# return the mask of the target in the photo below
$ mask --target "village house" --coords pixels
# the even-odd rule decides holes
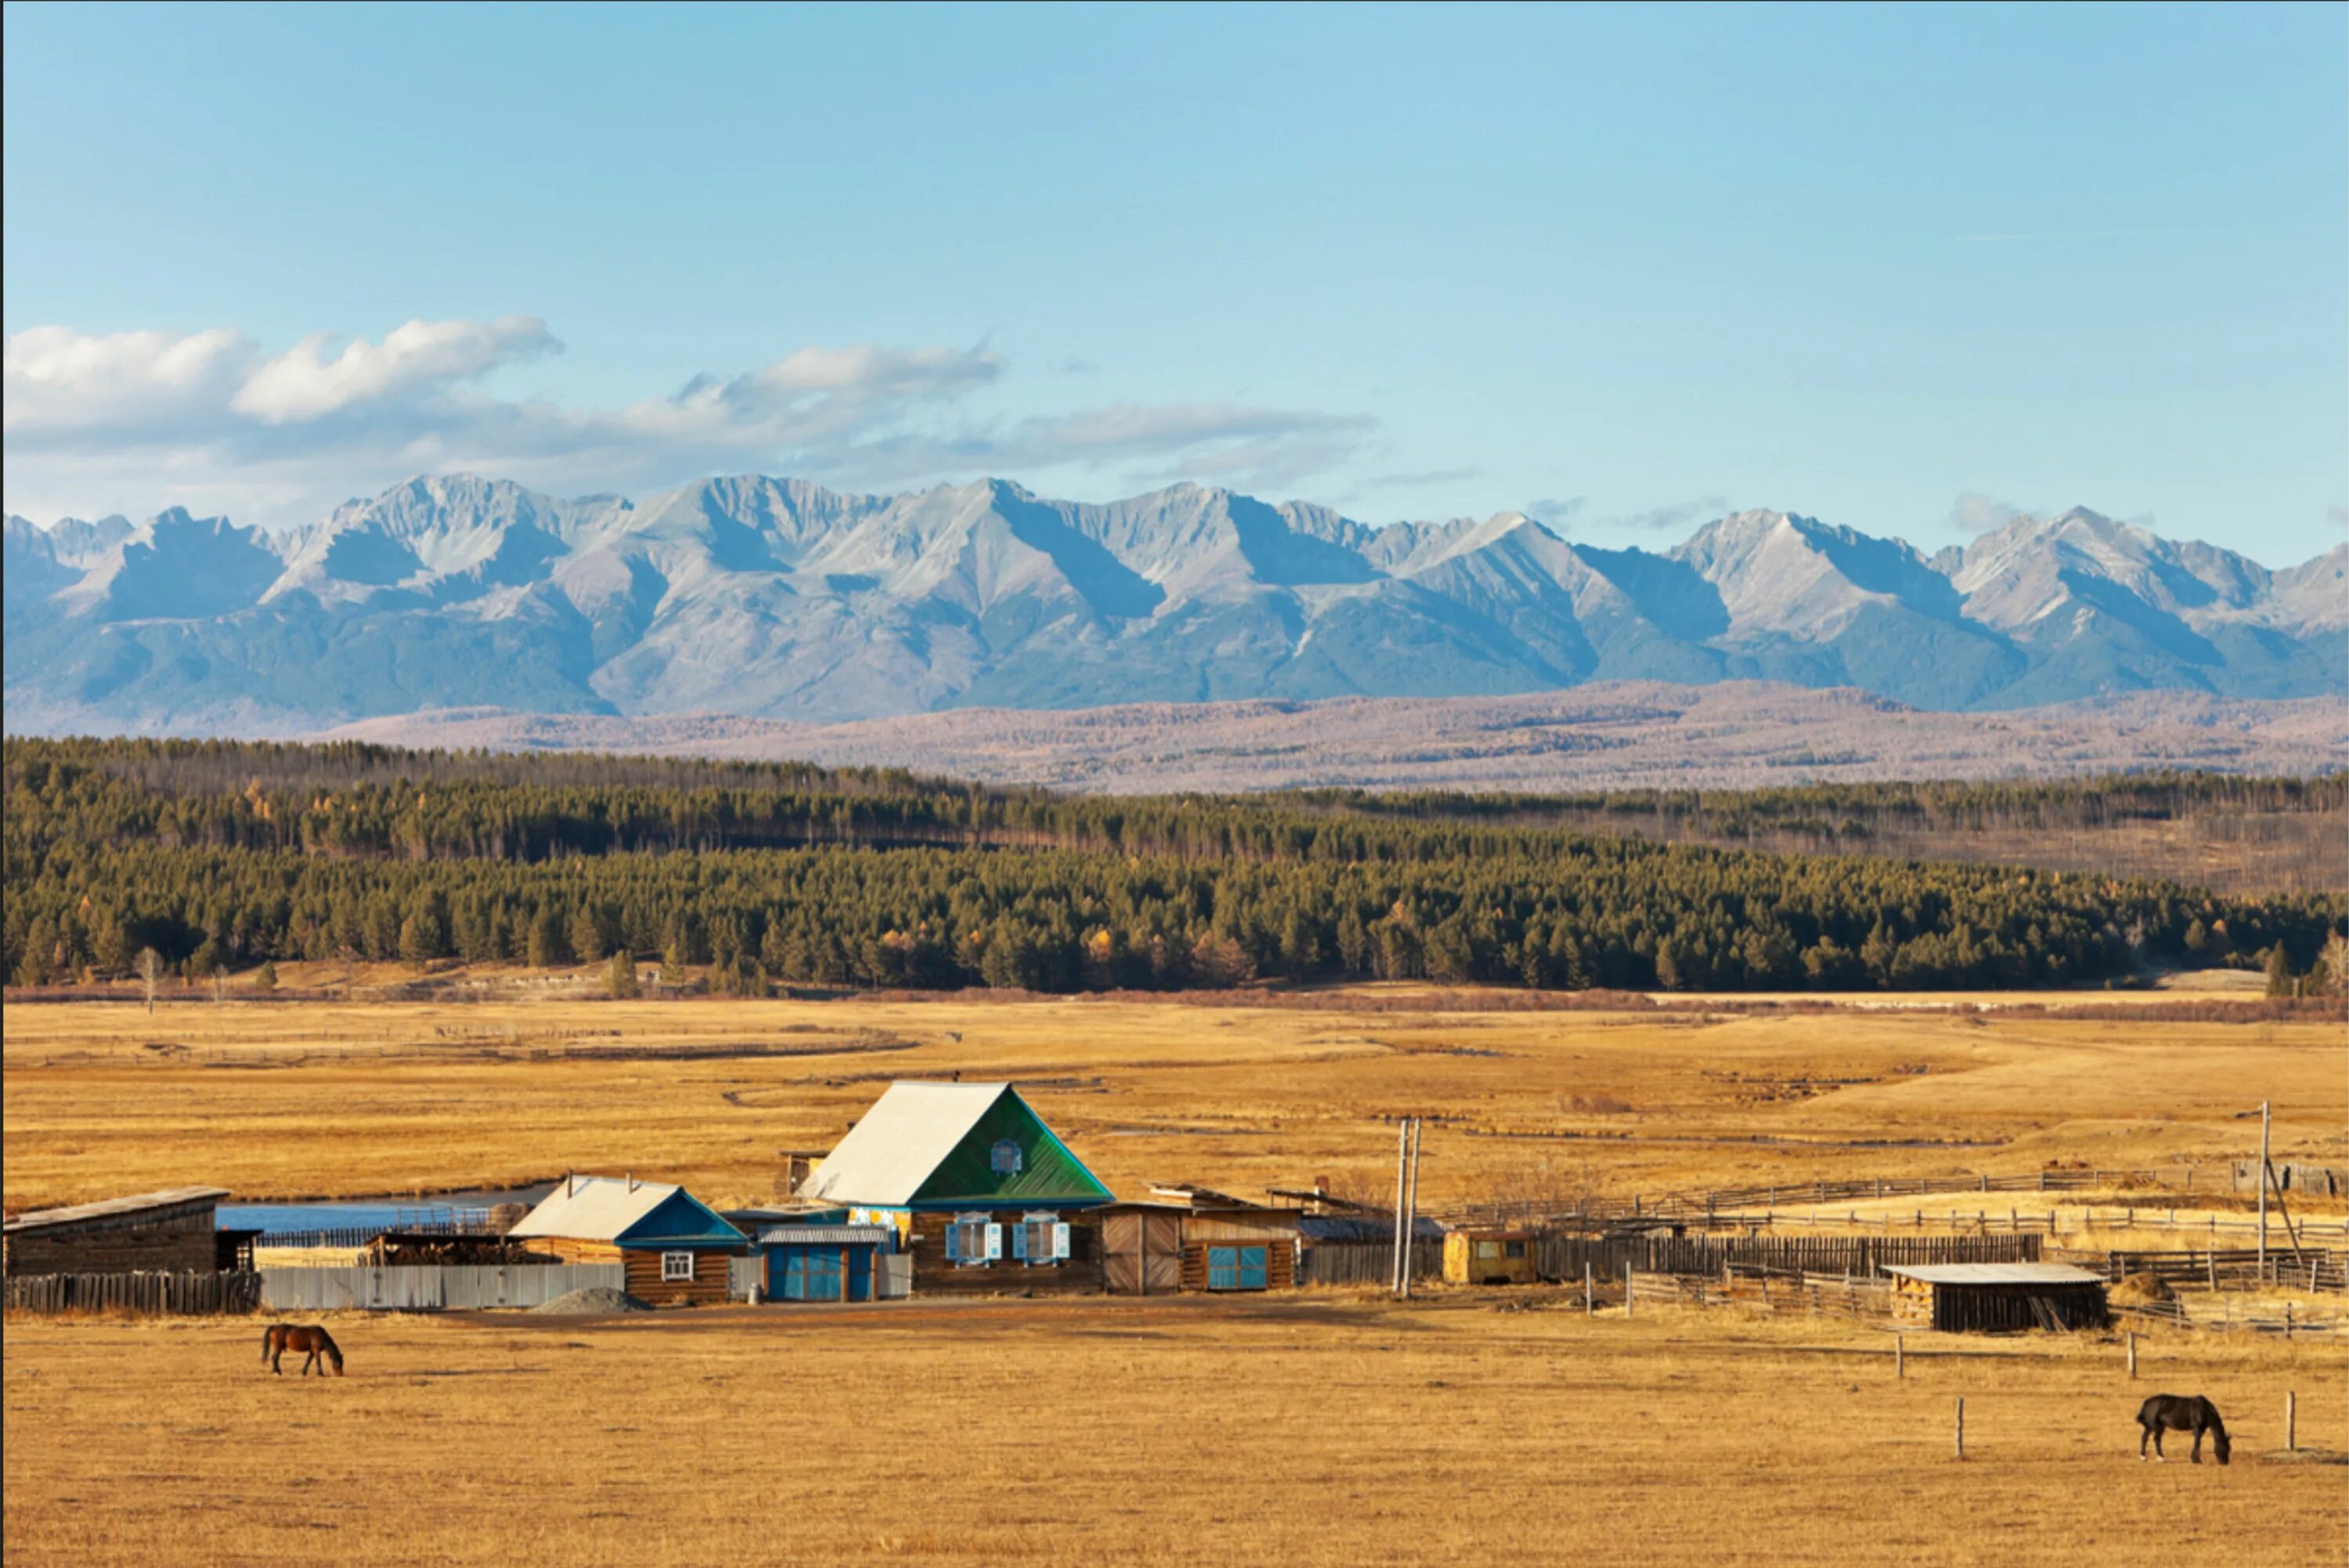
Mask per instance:
[[[812,1171],[798,1194],[807,1202],[843,1206],[851,1227],[886,1227],[908,1260],[913,1293],[1072,1293],[1100,1288],[1099,1230],[1090,1216],[1112,1196],[1008,1083],[905,1082],[895,1083]],[[823,1237],[781,1244],[826,1245]]]
[[[1176,1291],[1248,1292],[1290,1288],[1296,1282],[1300,1210],[1262,1205],[1197,1185],[1154,1185],[1150,1201],[1117,1202],[1098,1211],[1102,1253],[1102,1287],[1111,1294],[1171,1294]]]
[[[722,1305],[729,1300],[730,1259],[747,1246],[750,1238],[678,1185],[621,1177],[570,1176],[507,1233],[508,1238],[570,1264],[621,1264],[627,1293],[653,1305]]]

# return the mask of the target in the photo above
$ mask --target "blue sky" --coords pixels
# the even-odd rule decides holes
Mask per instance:
[[[2349,486],[2349,9],[1871,9],[191,10],[8,5],[5,57],[6,504],[37,518],[188,505],[282,526],[416,470],[480,467],[561,490],[647,490],[708,472],[764,469],[875,490],[998,473],[1051,494],[1102,499],[1185,478],[1330,502],[1370,521],[1526,509],[1582,539],[1662,545],[1728,507],[1778,506],[1936,546],[2003,513],[2083,505],[2286,564],[2342,541]]]

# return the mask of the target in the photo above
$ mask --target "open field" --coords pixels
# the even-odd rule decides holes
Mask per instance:
[[[1671,1312],[1492,1311],[1493,1293],[1399,1307],[1316,1293],[1287,1300],[742,1310],[607,1320],[338,1318],[351,1376],[322,1384],[261,1373],[251,1323],[10,1322],[5,1354],[8,1561],[97,1563],[783,1562],[1142,1563],[1632,1562],[1951,1563],[2222,1562],[2248,1567],[2339,1561],[2342,1469],[2277,1462],[2284,1391],[2299,1390],[2301,1445],[2343,1449],[2340,1346],[2149,1338],[2134,1384],[2111,1342],[1934,1342],[1894,1381],[1885,1334]],[[2133,1411],[2154,1390],[2208,1392],[2230,1418],[2234,1465],[2138,1464]],[[1953,1400],[1967,1402],[1967,1460],[1952,1458]]]
[[[718,1202],[771,1198],[781,1150],[826,1150],[893,1077],[1011,1078],[1115,1191],[1185,1179],[1238,1191],[1315,1178],[1375,1192],[1390,1177],[1393,1116],[1428,1117],[1423,1190],[1431,1205],[1539,1192],[1617,1194],[1848,1176],[2027,1171],[2061,1158],[2112,1167],[2245,1157],[2256,1145],[2256,1102],[2274,1100],[2279,1156],[2344,1162],[2349,1107],[2337,1022],[2209,1023],[1919,1011],[1708,1013],[1415,1011],[1426,993],[1369,987],[1333,995],[1329,1010],[1104,999],[595,1002],[178,1006],[150,1015],[129,1003],[11,1006],[5,1015],[5,1175],[12,1209],[202,1181],[254,1196],[353,1196],[498,1185],[584,1171],[626,1171],[685,1181]],[[1392,1010],[1339,1011],[1345,1001],[1374,1001]]]

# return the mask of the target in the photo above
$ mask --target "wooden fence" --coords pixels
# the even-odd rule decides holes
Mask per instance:
[[[1393,1243],[1321,1243],[1300,1247],[1296,1274],[1298,1284],[1387,1284],[1392,1282],[1394,1256]],[[1411,1245],[1411,1267],[1414,1280],[1441,1276],[1444,1243],[1434,1240],[1414,1240]]]
[[[574,1290],[594,1287],[625,1288],[625,1269],[616,1264],[409,1265],[259,1270],[261,1305],[276,1311],[373,1310],[427,1311],[535,1306]]]
[[[5,1282],[5,1305],[8,1310],[44,1313],[109,1310],[162,1315],[211,1315],[251,1313],[262,1305],[262,1280],[254,1272],[203,1272],[77,1273],[9,1276]]]
[[[1887,1278],[1732,1264],[1725,1272],[1724,1299],[1770,1311],[1867,1318],[1889,1317],[1891,1310],[1890,1281]]]
[[[1546,1279],[1570,1282],[1581,1278],[1587,1266],[1596,1278],[1615,1281],[1628,1269],[1661,1274],[1718,1277],[1730,1265],[1868,1276],[1885,1264],[2037,1262],[2044,1241],[2038,1235],[1874,1237],[1692,1236],[1628,1236],[1597,1237],[1551,1234],[1537,1243],[1537,1271]]]
[[[2048,1259],[2087,1268],[2116,1283],[2132,1274],[2152,1274],[2169,1285],[2199,1286],[2212,1290],[2271,1285],[2349,1293],[2349,1254],[2327,1249],[2303,1248],[2296,1254],[2288,1244],[2272,1241],[2263,1261],[2257,1249],[2187,1249],[2158,1251],[2053,1249]]]

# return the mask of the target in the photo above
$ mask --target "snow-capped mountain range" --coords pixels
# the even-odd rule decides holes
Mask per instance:
[[[1918,707],[1981,710],[2162,688],[2270,698],[2340,693],[2349,661],[2349,545],[2282,573],[2208,543],[2172,542],[2085,510],[2026,519],[1930,557],[1899,541],[1775,511],[1725,515],[1662,552],[1578,544],[1525,515],[1371,527],[1324,508],[1186,484],[1102,506],[1046,500],[1000,480],[891,496],[839,494],[794,479],[718,478],[634,502],[613,495],[559,500],[503,481],[462,475],[413,480],[288,535],[171,511],[144,521],[5,522],[5,676],[8,728],[287,732],[441,707],[628,715],[705,713],[832,721],[968,706],[1063,708],[1140,701],[1518,694],[1604,679],[1765,679],[1863,689]]]

